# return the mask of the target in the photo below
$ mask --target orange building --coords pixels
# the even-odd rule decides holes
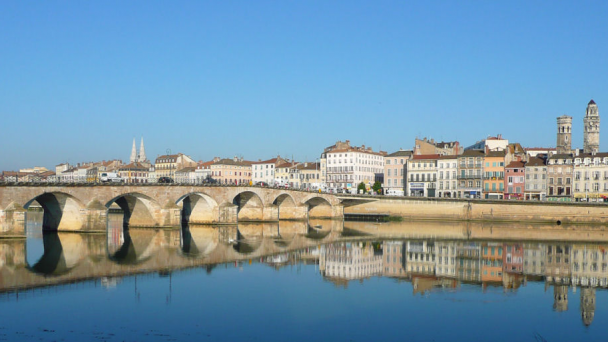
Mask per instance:
[[[482,246],[482,272],[481,277],[482,283],[491,282],[498,282],[502,283],[503,273],[503,247],[501,243],[484,243]]]
[[[505,156],[505,151],[487,151],[484,159],[483,168],[484,184],[483,188],[484,198],[489,199],[503,199],[504,193]]]

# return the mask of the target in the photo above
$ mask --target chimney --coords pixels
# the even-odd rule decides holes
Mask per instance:
[[[575,149],[575,154],[578,158],[579,154],[579,149]]]

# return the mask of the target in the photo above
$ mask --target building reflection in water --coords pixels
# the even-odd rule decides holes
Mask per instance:
[[[4,292],[79,281],[92,278],[99,279],[104,288],[115,288],[124,275],[151,272],[169,272],[173,269],[203,267],[209,272],[219,264],[241,267],[243,263],[261,263],[278,270],[287,266],[314,264],[324,278],[341,288],[347,288],[351,281],[362,281],[371,277],[388,277],[411,283],[413,294],[431,294],[435,291],[457,290],[464,285],[483,291],[489,287],[500,288],[504,291],[516,292],[531,282],[543,282],[547,293],[553,293],[553,310],[560,313],[570,309],[569,296],[578,291],[580,295],[580,312],[582,323],[588,326],[593,322],[596,310],[596,289],[605,290],[608,286],[608,253],[606,245],[593,243],[492,241],[493,240],[383,238],[370,231],[343,230],[334,222],[317,222],[313,225],[303,222],[269,223],[232,226],[185,226],[180,229],[124,229],[121,215],[109,215],[107,235],[63,233],[42,234],[44,253],[33,262],[26,262],[26,240],[0,240],[0,292]],[[35,212],[26,225],[34,230],[38,227]]]

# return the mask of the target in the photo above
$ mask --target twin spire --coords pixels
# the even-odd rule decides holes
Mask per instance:
[[[137,162],[142,163],[147,162],[146,153],[145,155],[144,141],[142,136],[139,154],[137,153],[136,146],[135,138],[134,137],[133,142],[132,149],[130,159],[130,163],[134,163]]]

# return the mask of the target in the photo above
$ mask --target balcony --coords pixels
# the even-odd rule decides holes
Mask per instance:
[[[480,179],[483,177],[480,175],[458,175],[457,179]]]

